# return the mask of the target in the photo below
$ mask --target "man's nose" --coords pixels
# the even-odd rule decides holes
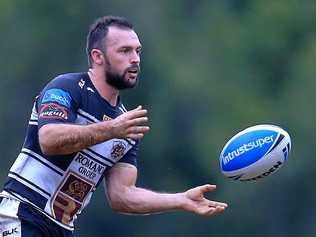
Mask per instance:
[[[140,55],[135,51],[134,51],[131,57],[131,64],[139,64],[140,62]]]

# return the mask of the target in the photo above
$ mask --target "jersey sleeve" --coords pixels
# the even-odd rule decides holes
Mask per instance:
[[[73,81],[65,77],[60,76],[50,82],[43,90],[37,99],[38,123],[39,128],[46,124],[57,123],[73,123],[76,119],[77,114],[76,113],[78,107],[79,99],[78,90],[76,86]]]
[[[128,163],[135,166],[136,168],[137,166],[137,160],[139,148],[139,144],[138,142],[123,156],[125,157],[121,158],[119,162]]]

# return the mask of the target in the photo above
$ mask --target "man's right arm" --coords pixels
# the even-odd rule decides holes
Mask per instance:
[[[81,150],[102,142],[115,138],[120,138],[124,139],[128,138],[137,140],[142,138],[147,131],[149,131],[149,127],[144,125],[148,120],[146,116],[147,112],[148,111],[139,106],[135,109],[127,112],[110,121],[105,121],[93,124],[87,125],[63,124],[58,123],[52,124],[46,124],[39,129],[39,142],[42,152],[47,155],[55,155],[70,154]]]

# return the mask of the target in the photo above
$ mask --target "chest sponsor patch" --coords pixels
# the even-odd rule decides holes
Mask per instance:
[[[96,184],[102,176],[106,168],[107,167],[96,160],[81,153],[78,153],[74,159],[70,166],[70,168],[72,171],[77,173],[86,178],[92,182]]]
[[[54,196],[51,202],[51,207],[53,212],[53,216],[59,221],[65,224],[72,222],[75,215],[82,207],[86,198],[91,191],[94,186],[95,185],[87,180],[82,178],[71,172],[69,172],[61,186],[54,195]]]
[[[45,93],[42,100],[42,103],[54,102],[59,104],[68,108],[70,108],[72,99],[69,93],[61,89],[50,89],[45,92]]]
[[[59,188],[57,189],[51,202],[51,207],[55,218],[65,224],[68,224],[73,221],[74,217],[89,201],[89,195],[91,195],[92,190],[94,190],[99,181],[103,176],[106,166],[97,160],[83,153],[79,152],[74,158],[68,168],[68,173],[65,177]]]
[[[90,192],[93,186],[93,185],[86,181],[81,178],[78,177],[73,174],[70,173],[69,177],[66,180],[60,191],[74,199],[82,203],[87,194]]]

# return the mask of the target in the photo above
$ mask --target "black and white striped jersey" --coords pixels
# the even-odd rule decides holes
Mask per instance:
[[[4,186],[3,196],[9,195],[28,203],[65,228],[72,230],[74,221],[77,216],[88,203],[93,193],[107,171],[117,162],[126,162],[136,166],[138,147],[138,142],[132,140],[114,139],[92,146],[74,154],[50,156],[44,155],[41,151],[38,139],[38,131],[41,126],[52,123],[61,123],[85,125],[115,118],[126,111],[124,105],[119,101],[117,106],[112,106],[104,99],[100,95],[92,83],[87,73],[71,73],[59,76],[49,82],[40,94],[35,100],[30,119],[24,144],[20,153],[11,168]]]

